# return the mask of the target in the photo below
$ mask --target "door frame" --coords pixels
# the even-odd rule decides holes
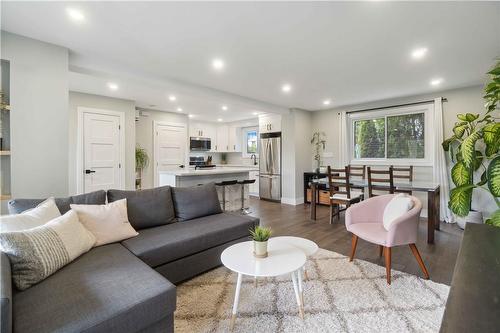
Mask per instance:
[[[169,126],[182,127],[184,131],[185,141],[185,147],[184,162],[185,168],[188,167],[187,162],[187,157],[189,153],[189,145],[188,134],[189,136],[187,123],[177,123],[173,122],[161,121],[154,120],[152,126],[153,126],[152,130],[153,142],[153,173],[154,179],[153,186],[158,187],[159,178],[158,175],[158,163],[157,156],[158,158],[157,126]]]
[[[120,189],[125,189],[125,176],[126,172],[125,155],[125,113],[121,111],[117,111],[93,108],[77,106],[77,140],[76,163],[77,194],[83,194],[85,185],[84,172],[84,130],[83,126],[85,113],[90,113],[104,115],[115,116],[119,117],[119,123],[120,127],[119,134],[119,162],[121,166],[120,171]]]

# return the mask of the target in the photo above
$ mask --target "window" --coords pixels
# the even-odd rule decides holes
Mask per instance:
[[[244,127],[246,128],[242,128],[242,137],[243,141],[242,146],[243,157],[248,158],[250,158],[252,154],[258,155],[258,137],[259,139],[258,127]]]
[[[253,154],[257,153],[257,130],[248,130],[250,131],[246,131],[246,153],[249,154]]]
[[[371,163],[383,162],[379,164],[401,164],[414,163],[429,164],[431,161],[433,148],[431,142],[432,113],[433,105],[419,105],[410,107],[353,113],[348,115],[348,125],[351,131],[351,159],[353,163]]]

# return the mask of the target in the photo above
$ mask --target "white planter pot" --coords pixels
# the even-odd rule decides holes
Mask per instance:
[[[466,223],[471,223],[482,224],[483,222],[483,217],[481,212],[475,211],[470,211],[468,215],[464,217],[458,217],[457,220],[457,225],[462,229],[466,228],[465,227]]]
[[[262,242],[254,241],[254,256],[258,258],[266,258],[268,255],[267,248],[268,242],[266,241]]]

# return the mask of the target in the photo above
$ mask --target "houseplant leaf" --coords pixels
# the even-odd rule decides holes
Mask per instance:
[[[489,165],[487,170],[488,186],[489,189],[493,196],[498,197],[500,197],[500,156],[498,156],[492,160]]]
[[[491,217],[484,222],[487,224],[492,225],[498,227],[500,227],[500,209],[498,209],[490,216]]]
[[[480,167],[484,158],[482,152],[478,150],[475,151],[475,156],[473,164],[473,167],[474,171],[477,171]]]
[[[500,123],[490,123],[483,127],[483,139],[486,145],[485,153],[488,157],[494,155],[498,151],[500,144]]]
[[[475,114],[467,113],[465,117],[467,122],[472,122],[479,118],[479,114]]]
[[[453,129],[453,130],[455,137],[459,138],[463,138],[462,137],[465,131],[468,126],[468,123],[466,122],[459,122],[461,123],[456,123],[454,128]]]
[[[466,115],[462,114],[458,114],[457,117],[459,120],[463,121],[467,121]]]
[[[464,162],[467,167],[471,167],[472,163],[474,162],[475,156],[475,145],[477,141],[481,138],[481,134],[477,131],[474,131],[467,137],[463,140],[461,147],[462,157]]]
[[[471,206],[472,195],[472,191],[475,186],[476,185],[469,184],[463,185],[455,188],[450,191],[450,196],[449,207],[452,211],[452,212],[461,217],[466,216],[469,214]]]
[[[455,164],[451,170],[451,176],[453,183],[458,187],[464,185],[469,184],[473,181],[472,180],[470,169],[466,167],[464,163],[461,161]]]
[[[457,139],[455,138],[457,137],[453,136],[449,138],[442,142],[442,146],[445,151],[449,151],[450,144]]]

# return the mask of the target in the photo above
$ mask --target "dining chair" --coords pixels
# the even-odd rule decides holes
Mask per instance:
[[[374,170],[370,167],[367,167],[368,183],[368,195],[370,198],[375,196],[378,194],[374,194],[373,191],[384,191],[393,194],[394,192],[394,186],[393,169],[391,165],[388,170]]]
[[[353,180],[353,177],[362,181],[364,181],[366,177],[366,166],[364,165],[349,165],[349,169],[350,179]],[[364,193],[364,191],[365,187],[361,185],[351,185],[351,189],[355,189],[359,190]]]
[[[391,166],[393,170],[393,177],[395,180],[400,179],[404,179],[408,181],[408,182],[412,182],[413,180],[413,166],[403,167],[395,167]],[[410,190],[401,190],[395,189],[394,192],[397,193],[406,193],[410,195],[412,195],[412,191]]]
[[[340,212],[345,210],[355,203],[357,203],[363,200],[364,194],[358,191],[351,191],[349,169],[348,165],[347,167],[336,169],[332,169],[329,165],[327,168],[328,182],[330,194],[329,207],[330,205],[330,214],[329,223],[332,224],[334,215],[340,220]],[[345,206],[345,208],[341,209],[340,205]]]
[[[429,274],[415,244],[417,240],[419,218],[422,207],[421,202],[415,197],[411,196],[413,203],[413,207],[401,216],[392,221],[388,230],[386,230],[383,224],[383,219],[385,207],[392,199],[396,195],[392,194],[386,194],[367,199],[357,204],[352,206],[346,210],[345,220],[346,228],[352,234],[351,253],[348,261],[353,261],[357,244],[359,238],[378,245],[380,249],[379,256],[384,252],[386,271],[386,279],[388,284],[391,284],[391,251],[394,246],[408,245],[417,261],[426,279],[429,279]]]

